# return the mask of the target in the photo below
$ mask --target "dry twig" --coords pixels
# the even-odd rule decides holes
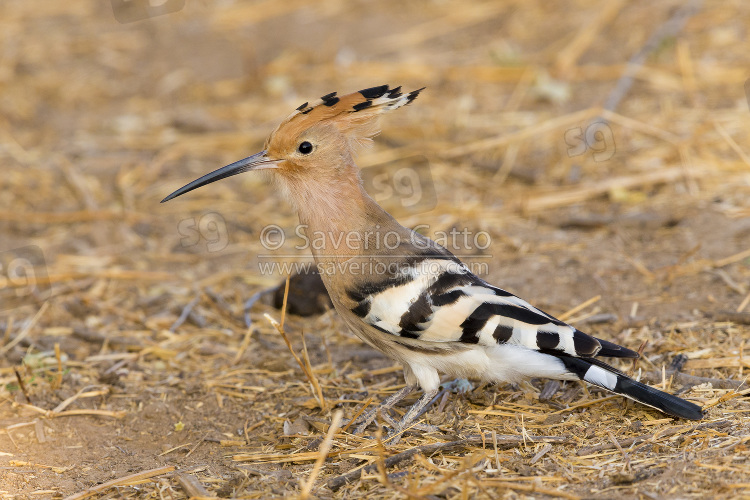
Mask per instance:
[[[471,445],[481,444],[489,439],[502,445],[512,445],[524,443],[526,439],[532,438],[534,442],[566,443],[568,439],[563,437],[553,436],[536,436],[524,437],[512,435],[493,436],[489,435],[473,435],[466,438],[449,442],[436,443],[418,446],[392,456],[386,459],[383,464],[386,468],[392,467],[419,454],[429,455],[441,451],[446,451]],[[365,473],[371,473],[377,471],[377,464],[372,464],[338,476],[328,481],[328,486],[331,490],[335,491],[346,484],[355,480]]]
[[[145,471],[118,478],[87,489],[76,494],[68,496],[63,500],[81,500],[105,491],[110,488],[117,486],[123,486],[133,482],[139,481],[168,473],[175,470],[175,466],[167,466]]]

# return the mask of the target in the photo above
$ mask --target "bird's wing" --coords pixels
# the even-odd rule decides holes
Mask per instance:
[[[392,275],[388,279],[349,291],[349,297],[357,303],[351,310],[366,323],[385,333],[426,342],[458,342],[483,345],[512,344],[551,354],[578,357],[606,356],[631,358],[638,357],[637,353],[613,343],[592,337],[542,311],[509,292],[493,286],[473,274],[453,256],[445,257],[429,258],[413,263],[399,274]]]
[[[427,258],[417,265],[411,265],[406,272],[394,275],[383,281],[350,292],[349,296],[358,304],[351,310],[365,322],[382,332],[406,339],[417,339],[419,347],[424,348],[426,343],[462,343],[490,346],[503,344],[519,346],[549,355],[551,364],[558,363],[560,369],[585,381],[635,400],[673,416],[699,421],[703,416],[702,407],[633,380],[623,373],[594,357],[601,356],[632,358],[638,357],[637,353],[613,343],[592,337],[538,309],[508,292],[493,286],[469,272],[456,258]]]

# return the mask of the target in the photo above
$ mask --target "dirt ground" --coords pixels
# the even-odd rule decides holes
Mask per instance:
[[[744,383],[750,364],[744,350],[750,335],[750,82],[747,44],[750,9],[745,2],[606,2],[324,1],[194,2],[129,0],[56,2],[10,0],[0,4],[0,493],[3,498],[276,498],[301,496],[309,482],[311,498],[750,498],[750,408]],[[284,281],[284,273],[267,265],[311,262],[296,233],[296,215],[263,175],[241,175],[161,205],[161,198],[204,173],[257,152],[274,126],[300,104],[336,90],[343,93],[386,83],[426,89],[413,104],[387,117],[375,145],[358,159],[369,191],[404,224],[437,238],[455,232],[470,236],[445,243],[490,281],[598,336],[636,349],[647,341],[639,363],[617,366],[708,408],[703,423],[681,421],[577,383],[480,386],[465,394],[446,393],[423,418],[439,432],[408,431],[399,444],[382,443],[373,424],[362,437],[338,430],[324,462],[320,449],[338,408],[346,420],[403,386],[400,367],[354,338],[331,309],[310,316],[286,315],[284,326],[291,344],[321,389],[314,389],[268,316],[277,321],[283,316],[266,294],[245,313],[244,301]],[[313,293],[292,289],[296,307],[320,306]],[[402,414],[415,395],[395,410]]]

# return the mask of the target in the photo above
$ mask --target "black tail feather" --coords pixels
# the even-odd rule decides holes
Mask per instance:
[[[595,359],[561,356],[560,358],[570,372],[577,375],[580,379],[629,398],[646,405],[657,409],[671,416],[693,420],[700,420],[704,417],[702,407],[678,397],[648,386],[632,379],[607,364]]]
[[[701,407],[695,404],[673,395],[669,394],[636,381],[622,376],[618,376],[618,382],[614,392],[618,393],[659,410],[669,415],[690,420],[701,420],[703,417],[703,411]]]
[[[632,350],[611,342],[597,338],[596,339],[601,345],[601,350],[595,355],[599,356],[624,358],[639,358],[639,354]]]

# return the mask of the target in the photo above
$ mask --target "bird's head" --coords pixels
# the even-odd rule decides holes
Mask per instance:
[[[383,113],[403,106],[413,101],[422,89],[403,94],[400,87],[390,89],[387,84],[338,97],[335,92],[321,97],[318,101],[301,105],[272,132],[267,140],[263,151],[216,170],[182,187],[165,198],[162,203],[212,182],[248,171],[269,169],[292,184],[314,180],[318,182],[333,182],[342,175],[340,169],[353,167],[352,156],[357,147],[368,142],[379,130],[379,118]]]

